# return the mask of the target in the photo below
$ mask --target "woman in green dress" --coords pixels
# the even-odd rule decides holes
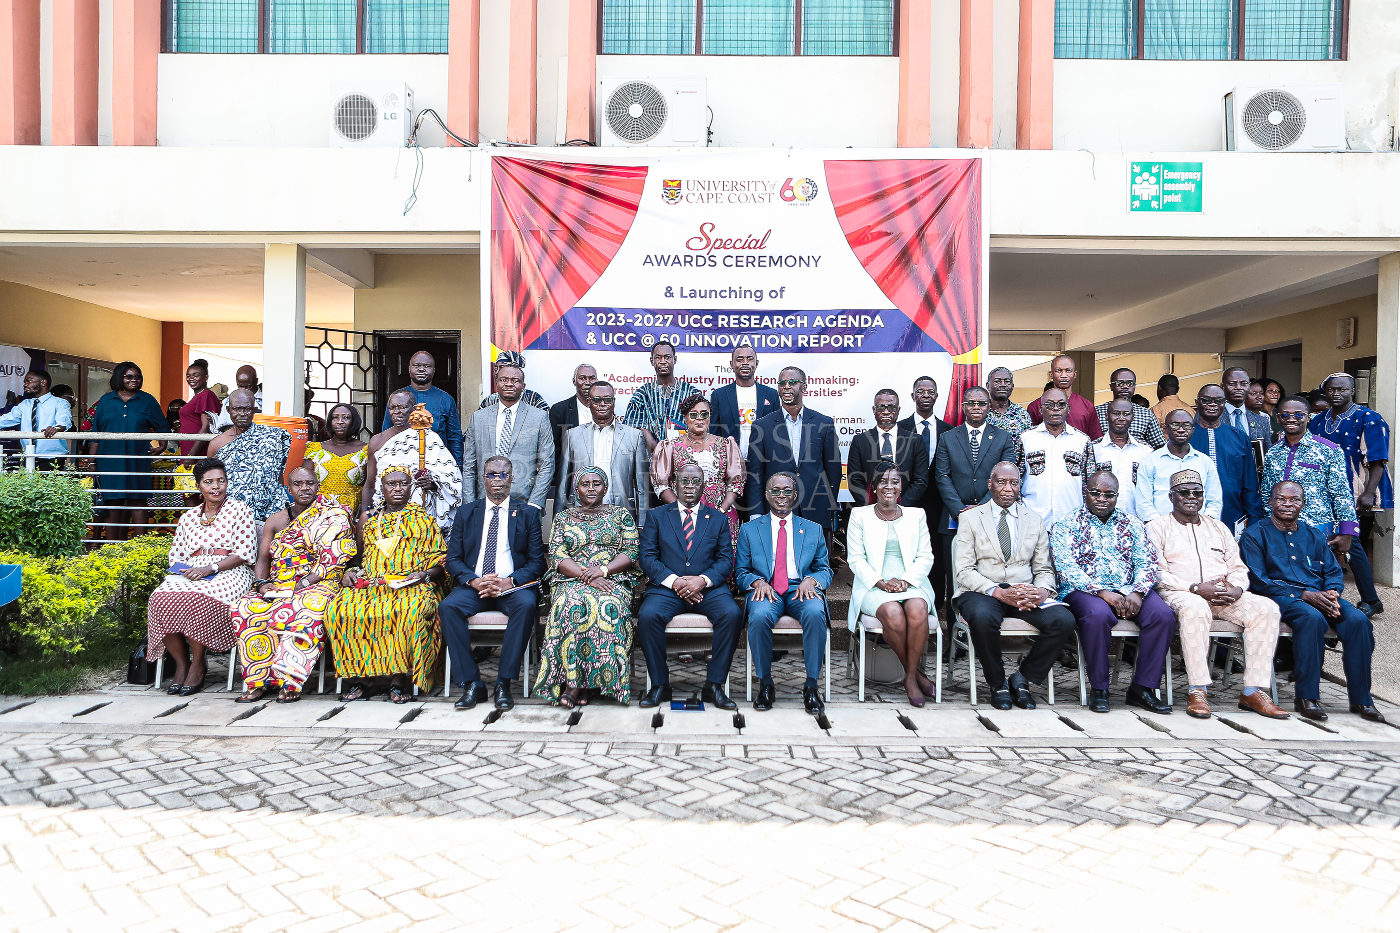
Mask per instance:
[[[628,509],[603,503],[608,483],[606,472],[592,465],[580,471],[574,484],[578,504],[554,517],[547,578],[553,597],[541,649],[541,663],[536,689],[554,703],[569,708],[587,703],[591,695],[609,696],[626,705],[630,699],[630,655],[635,625],[631,598],[642,577],[636,567],[638,555],[638,529]]]

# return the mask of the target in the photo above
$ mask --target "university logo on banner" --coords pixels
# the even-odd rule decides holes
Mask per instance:
[[[680,202],[682,189],[682,179],[666,179],[662,181],[662,196],[664,201],[673,204]]]

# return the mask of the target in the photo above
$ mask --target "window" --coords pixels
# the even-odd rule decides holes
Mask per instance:
[[[165,0],[163,23],[163,50],[167,52],[344,54],[357,53],[447,53],[449,0]]]
[[[601,0],[600,49],[602,54],[681,55],[687,54],[752,55],[890,56],[896,54],[896,0]]]
[[[1057,58],[1147,59],[1160,60],[1330,60],[1343,58],[1348,0],[1056,0],[1055,53]]]

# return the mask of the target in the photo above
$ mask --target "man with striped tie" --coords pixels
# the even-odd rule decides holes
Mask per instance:
[[[727,711],[738,708],[723,689],[737,642],[740,611],[725,583],[735,564],[727,516],[700,501],[704,486],[704,473],[697,464],[688,463],[678,472],[676,501],[650,510],[640,538],[640,567],[651,581],[638,613],[638,631],[652,685],[638,706],[651,709],[672,699],[666,655],[666,626],[679,613],[699,613],[707,617],[713,628],[711,655],[701,701]]]
[[[485,461],[491,456],[504,456],[512,462],[514,478],[511,493],[543,511],[554,473],[555,459],[554,433],[546,412],[522,401],[526,383],[523,369],[513,365],[497,366],[496,379],[499,396],[497,403],[474,412],[464,438],[463,467],[464,499],[469,501],[485,494]]]

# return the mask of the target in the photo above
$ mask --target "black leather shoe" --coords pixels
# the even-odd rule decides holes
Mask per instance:
[[[766,711],[771,710],[774,704],[774,685],[770,682],[760,682],[757,696],[753,703],[753,708],[758,711]]]
[[[1004,711],[1012,708],[1011,692],[1004,687],[995,691],[992,700],[992,705],[995,709]]]
[[[1326,721],[1328,716],[1318,700],[1312,699],[1295,698],[1295,711],[1304,718],[1315,721]]]
[[[1131,684],[1124,699],[1127,705],[1137,707],[1158,714],[1171,714],[1172,706],[1156,695],[1156,692],[1140,685]]]
[[[1369,705],[1351,704],[1349,708],[1350,712],[1358,715],[1365,720],[1378,723],[1386,723],[1385,718],[1374,705]]]
[[[805,711],[812,715],[818,715],[824,712],[824,703],[821,697],[819,688],[815,686],[811,686],[803,688],[803,700]]]
[[[653,708],[665,703],[669,703],[672,698],[672,690],[669,684],[660,684],[652,687],[639,702],[639,707],[644,709]]]
[[[513,708],[515,704],[511,693],[510,680],[501,679],[496,682],[494,697],[494,703],[496,709],[503,710],[509,710]]]
[[[707,682],[702,690],[701,699],[703,703],[725,710],[737,710],[737,704],[726,695],[722,684]]]
[[[469,710],[474,708],[477,704],[486,700],[488,693],[486,685],[480,681],[475,681],[465,684],[464,693],[454,704],[456,710]]]
[[[1355,604],[1358,609],[1369,618],[1371,618],[1384,612],[1384,608],[1380,600],[1372,602],[1358,602]]]
[[[1108,713],[1110,708],[1109,703],[1109,691],[1105,689],[1092,688],[1090,694],[1088,706],[1091,712],[1100,713]]]
[[[1014,704],[1020,708],[1028,710],[1036,709],[1036,705],[1029,689],[1029,683],[1022,673],[1017,671],[1008,678],[1007,686],[1011,693]]]

